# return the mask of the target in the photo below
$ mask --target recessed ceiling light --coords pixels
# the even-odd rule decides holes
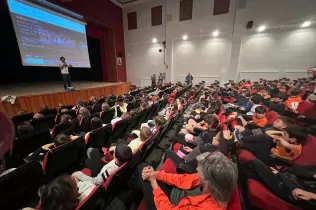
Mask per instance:
[[[263,25],[258,28],[258,32],[262,32],[267,28]]]
[[[183,35],[182,39],[185,40],[189,39],[188,38],[188,36],[187,35]]]
[[[300,26],[303,27],[307,27],[311,25],[311,22],[310,21],[306,21]]]
[[[157,43],[158,40],[155,38],[153,38],[152,41],[153,43]]]
[[[218,30],[214,30],[216,31],[213,31],[212,35],[213,37],[217,37],[219,35],[219,31]]]

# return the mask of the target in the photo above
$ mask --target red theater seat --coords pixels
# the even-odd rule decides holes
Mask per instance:
[[[272,209],[285,210],[299,210],[299,208],[294,206],[293,205],[286,202],[277,197],[263,184],[255,180],[249,178],[248,183],[248,197],[250,201],[251,205],[252,205],[261,209],[272,210]]]
[[[248,179],[248,196],[251,204],[256,207],[262,209],[295,210],[300,209],[282,200],[276,196],[266,187],[261,183],[252,179]],[[303,147],[302,154],[299,158],[292,162],[296,164],[301,165],[316,165],[316,158],[314,154],[314,148],[316,148],[316,138],[309,136],[306,142]],[[240,162],[244,162],[249,161],[255,159],[255,156],[247,150],[239,150],[238,153]],[[284,167],[280,170],[286,170],[286,167]]]

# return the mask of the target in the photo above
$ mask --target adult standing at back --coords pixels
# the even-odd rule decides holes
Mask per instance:
[[[59,67],[60,68],[63,79],[64,84],[64,88],[66,91],[68,87],[71,87],[71,79],[69,73],[68,67],[72,67],[72,66],[67,64],[66,61],[65,57],[61,56],[63,57],[60,57],[61,64],[60,62]]]
[[[193,77],[189,72],[187,76],[186,75],[185,83],[188,85],[192,84],[193,78]]]

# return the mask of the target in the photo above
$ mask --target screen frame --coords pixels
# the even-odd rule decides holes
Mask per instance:
[[[68,16],[51,8],[49,8],[37,3],[33,0],[29,0],[28,3],[37,8],[54,14],[78,23],[81,24],[83,24],[85,29],[85,37],[87,45],[87,48],[89,60],[89,66],[76,66],[70,67],[71,69],[76,68],[91,68],[91,65],[89,53],[89,47],[87,42],[87,38],[86,27],[87,23],[83,21],[70,16]],[[14,24],[12,17],[12,13],[9,7],[9,0],[6,0],[7,9],[9,13],[12,24],[16,38],[16,41],[19,49],[20,57],[21,62],[22,66],[30,66],[55,68],[59,68],[59,66],[57,65],[44,65],[34,64],[24,63],[20,47],[18,40],[19,39],[18,34],[17,34],[15,29]],[[74,13],[70,11],[64,8],[62,8],[66,11],[69,11],[70,13]],[[41,1],[45,1],[46,2],[47,1],[43,0]],[[56,5],[57,6],[59,7],[60,6]],[[67,62],[67,57],[66,60]]]

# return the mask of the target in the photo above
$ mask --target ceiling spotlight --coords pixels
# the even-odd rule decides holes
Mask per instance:
[[[307,27],[311,25],[311,22],[310,21],[306,21],[300,26],[303,27]]]
[[[258,28],[258,32],[261,32],[265,30],[267,28],[263,25]]]
[[[155,38],[153,38],[152,41],[153,43],[157,43],[158,40]]]
[[[218,30],[214,30],[216,31],[213,31],[212,35],[213,37],[217,37],[219,35],[219,31]]]
[[[183,35],[182,39],[185,40],[189,39],[188,38],[188,36],[187,35]]]

